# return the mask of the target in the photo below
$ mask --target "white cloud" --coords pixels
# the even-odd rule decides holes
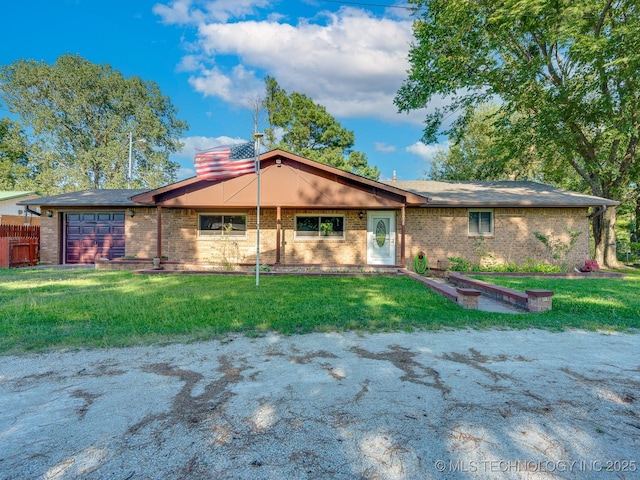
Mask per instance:
[[[430,144],[428,145],[421,142],[417,142],[405,148],[406,151],[415,155],[426,161],[430,161],[435,155],[439,151],[447,150],[449,147],[449,142],[447,141],[443,143]]]
[[[271,3],[270,0],[217,0],[201,2],[190,0],[174,0],[167,5],[159,4],[154,5],[153,12],[162,18],[163,23],[180,25],[195,24],[211,21],[224,23],[233,18],[242,18],[256,13],[257,9],[266,7]]]
[[[404,9],[388,9],[382,18],[360,8],[342,7],[334,12],[315,10],[313,18],[299,18],[286,24],[287,17],[275,10],[279,3],[266,0],[174,0],[167,5],[156,4],[153,11],[167,24],[190,25],[197,28],[197,37],[187,44],[189,51],[177,68],[192,73],[190,80],[191,87],[206,96],[219,98],[230,104],[244,107],[264,95],[264,76],[271,75],[287,91],[304,93],[323,106],[334,116],[340,118],[376,118],[383,121],[419,125],[425,120],[426,109],[399,114],[393,100],[409,69],[407,56],[412,40],[412,19]],[[442,105],[446,98],[432,101],[429,109]],[[259,11],[265,20],[250,20]]]
[[[327,25],[300,22],[297,26],[281,23],[248,21],[229,24],[212,23],[199,27],[200,41],[204,52],[211,57],[226,55],[236,55],[242,63],[265,71],[276,78],[284,89],[304,93],[326,107],[333,115],[343,117],[356,117],[371,116],[384,118],[398,117],[393,99],[404,78],[409,65],[406,58],[411,37],[411,22],[374,17],[361,10],[343,7],[338,13],[326,15]]]
[[[199,56],[195,55],[185,55],[181,60],[181,61],[176,68],[176,72],[192,72],[197,71],[203,67]]]
[[[182,180],[196,176],[196,173],[194,168],[180,167],[178,170],[177,175],[177,179],[178,181]]]
[[[201,93],[205,96],[219,97],[228,103],[246,108],[251,106],[253,100],[261,97],[264,90],[264,83],[256,77],[254,72],[246,70],[244,66],[238,65],[232,69],[230,75],[226,75],[220,71],[217,67],[210,69],[202,69],[199,74],[190,77],[189,82],[195,90]]]
[[[224,136],[216,137],[194,136],[181,139],[181,141],[184,145],[181,151],[174,154],[176,158],[189,159],[194,159],[196,152],[224,145],[230,145],[248,142],[250,139],[235,138]]]
[[[343,7],[336,12],[320,12],[312,19],[298,19],[295,24],[283,23],[283,16],[275,12],[267,15],[268,21],[245,20],[227,23],[229,19],[250,15],[258,8],[266,8],[270,3],[266,0],[220,0],[206,3],[201,7],[191,0],[175,0],[167,5],[157,4],[153,10],[166,23],[197,25],[198,38],[187,46],[191,49],[195,43],[201,50],[196,54],[192,51],[183,59],[178,70],[194,72],[190,82],[193,88],[205,95],[218,97],[227,102],[245,104],[247,96],[264,95],[264,75],[273,76],[285,90],[304,93],[326,108],[333,116],[345,118],[371,117],[400,122],[420,123],[424,118],[424,113],[399,115],[392,100],[405,77],[408,67],[407,54],[412,38],[411,18],[379,18],[362,9]],[[227,66],[230,59],[235,58],[236,66]]]
[[[155,4],[152,9],[153,12],[162,18],[163,23],[170,24],[184,25],[193,23],[196,19],[195,18],[196,12],[191,11],[192,1],[190,0],[175,0],[168,5],[160,4]]]
[[[380,142],[374,142],[374,149],[379,152],[386,153],[391,153],[396,151],[397,150],[396,146],[387,144],[388,143]]]

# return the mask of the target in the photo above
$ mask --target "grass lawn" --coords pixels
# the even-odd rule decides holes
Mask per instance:
[[[521,291],[528,289],[544,289],[554,291],[553,311],[544,314],[548,320],[553,320],[547,326],[551,328],[576,328],[592,330],[609,330],[622,331],[640,328],[640,274],[637,270],[623,271],[627,278],[596,278],[511,277],[472,275],[475,278]]]
[[[490,281],[522,290],[526,288],[547,288],[555,291],[554,311],[541,314],[507,315],[465,310],[437,295],[421,284],[405,277],[336,277],[262,276],[259,288],[253,276],[185,275],[133,275],[129,272],[45,269],[22,269],[18,270],[0,270],[0,355],[65,348],[121,346],[162,342],[206,340],[234,331],[256,336],[272,330],[285,334],[349,330],[372,331],[454,328],[536,328],[559,329],[570,327],[588,329],[624,330],[640,328],[640,274],[626,279],[591,279],[577,280],[491,277]]]

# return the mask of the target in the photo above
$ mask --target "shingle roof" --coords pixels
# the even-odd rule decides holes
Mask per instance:
[[[529,181],[463,182],[444,182],[420,180],[418,181],[406,181],[382,182],[387,185],[430,198],[427,206],[478,207],[587,207],[605,205],[611,206],[620,203],[609,199],[563,190],[540,183]],[[130,200],[131,197],[150,191],[145,189],[100,189],[75,192],[17,202],[20,205],[37,205],[55,207],[127,207],[141,205]]]
[[[37,205],[55,207],[124,207],[134,206],[139,205],[129,198],[147,191],[147,189],[93,189],[56,195],[18,202],[19,205]]]
[[[620,203],[609,199],[563,190],[547,185],[531,181],[441,182],[437,181],[423,180],[419,181],[406,181],[384,182],[398,188],[429,197],[429,206],[486,207],[522,207],[526,206],[539,207],[581,207],[585,206],[616,205]]]
[[[16,198],[19,198],[25,196],[34,195],[38,194],[34,191],[1,191],[0,189],[0,202]]]

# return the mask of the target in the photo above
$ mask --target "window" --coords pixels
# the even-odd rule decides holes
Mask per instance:
[[[471,236],[489,236],[493,235],[493,211],[487,210],[483,210],[481,211],[469,211],[468,216],[468,234]]]
[[[296,238],[306,239],[327,237],[344,239],[344,216],[306,216],[296,216],[295,223],[295,234]]]
[[[246,215],[228,214],[200,214],[198,221],[199,225],[198,232],[198,237],[244,236],[246,236]]]

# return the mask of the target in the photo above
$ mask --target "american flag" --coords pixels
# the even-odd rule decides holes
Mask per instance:
[[[238,176],[255,172],[255,159],[254,144],[249,142],[242,144],[221,146],[199,152],[195,155],[195,167],[197,176],[204,180],[219,180]]]

